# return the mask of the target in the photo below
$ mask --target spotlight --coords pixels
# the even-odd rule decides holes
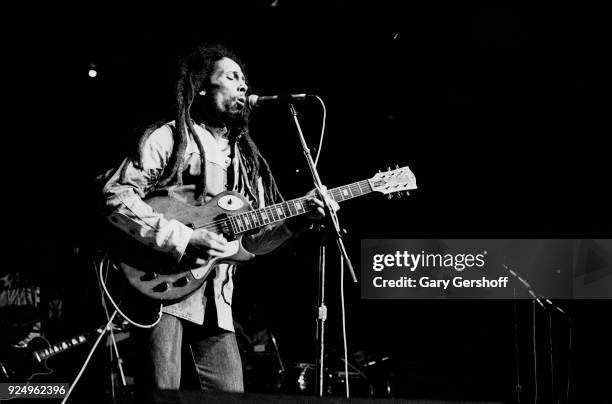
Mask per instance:
[[[91,63],[89,66],[88,75],[90,78],[94,78],[97,77],[98,73],[97,69],[95,64]]]

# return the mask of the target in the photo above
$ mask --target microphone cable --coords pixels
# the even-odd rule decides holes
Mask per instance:
[[[315,95],[314,97],[318,100],[322,107],[323,115],[322,120],[322,124],[319,142],[319,144],[317,148],[317,153],[314,162],[315,167],[317,166],[321,151],[324,137],[326,122],[326,109],[325,105],[323,101],[319,96]]]

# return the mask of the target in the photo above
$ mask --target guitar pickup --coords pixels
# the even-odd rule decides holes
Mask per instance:
[[[166,282],[161,282],[160,284],[156,285],[153,289],[154,292],[164,292],[169,289],[169,284]]]
[[[189,279],[186,277],[182,277],[180,278],[174,282],[173,281],[173,286],[178,287],[183,287],[185,286],[189,283]]]

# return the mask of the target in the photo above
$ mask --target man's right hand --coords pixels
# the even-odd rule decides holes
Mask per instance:
[[[217,257],[226,256],[229,251],[229,246],[227,240],[221,235],[212,232],[203,228],[193,230],[188,246],[188,252],[201,258],[207,259],[213,257]]]

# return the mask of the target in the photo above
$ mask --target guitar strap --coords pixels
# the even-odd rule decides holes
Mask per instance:
[[[237,162],[236,158],[236,145],[237,141],[233,139],[230,143],[230,153],[229,157],[232,163],[228,166],[227,173],[227,190],[236,190],[237,186],[235,179],[236,174],[235,172],[237,168],[236,166]]]
[[[253,208],[259,208],[259,199],[257,194],[257,190],[253,190],[251,186],[246,168],[246,163],[242,154],[239,149],[236,152],[237,157],[233,160],[235,165],[237,165],[238,178],[235,179],[235,183],[231,190],[239,193],[248,199],[250,203]],[[228,185],[229,183],[229,177],[228,179]]]

